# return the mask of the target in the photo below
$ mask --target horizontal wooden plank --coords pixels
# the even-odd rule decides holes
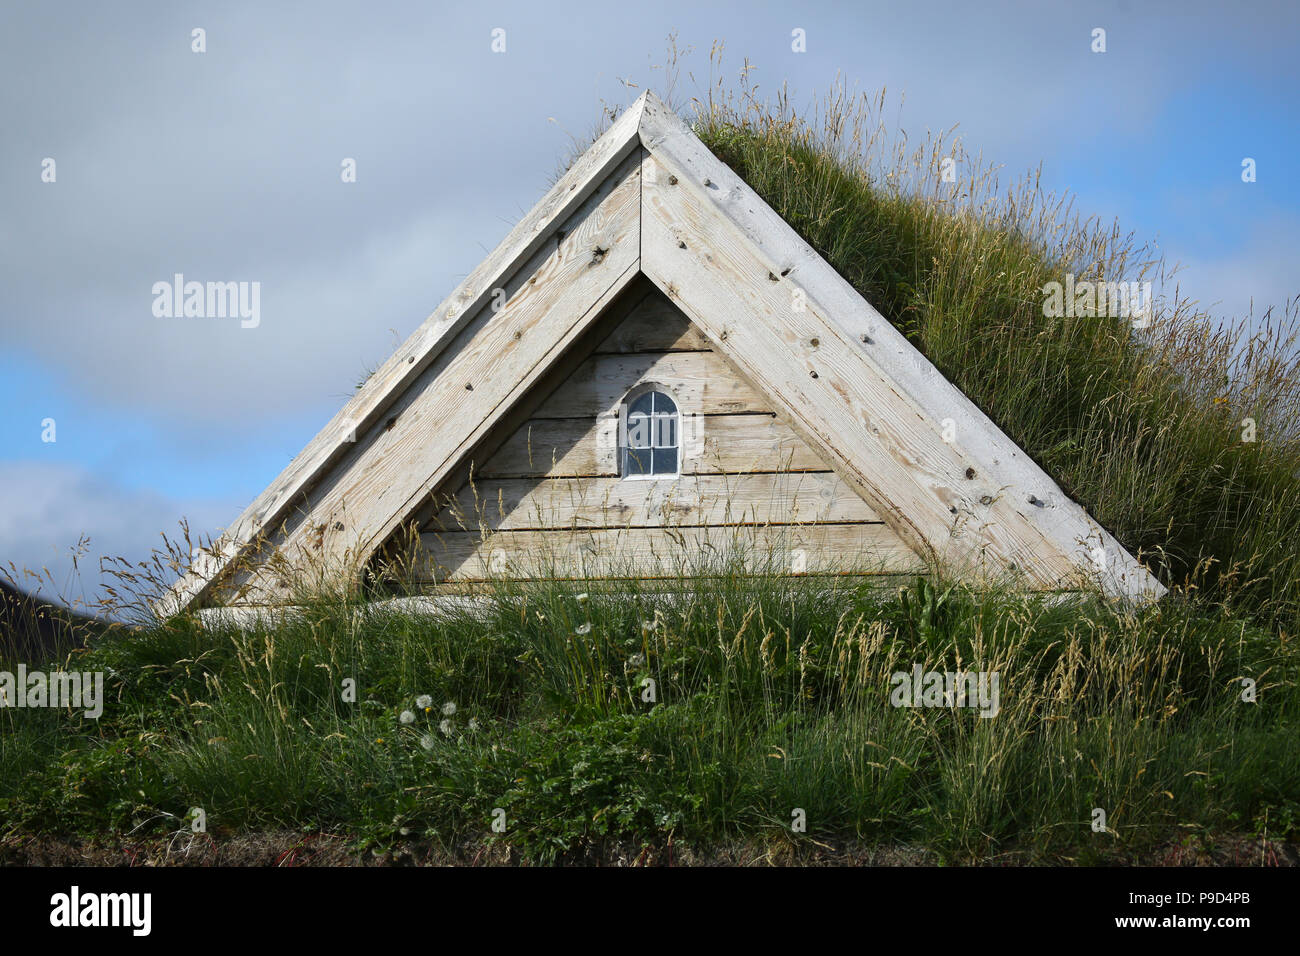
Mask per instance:
[[[616,593],[625,589],[629,600],[640,599],[687,601],[707,595],[706,585],[723,577],[725,573],[694,573],[688,581],[677,577],[646,578],[610,577],[602,579],[599,585],[603,590],[608,588]],[[915,585],[918,576],[929,577],[929,572],[922,568],[897,573],[826,571],[814,571],[792,576],[809,585],[827,588],[869,587],[895,593],[899,587]],[[483,599],[493,601],[502,594],[495,582],[487,580],[434,583],[427,581],[419,582],[422,595]],[[594,589],[590,580],[572,580],[572,596]],[[735,582],[728,588],[733,593],[744,593],[741,582]],[[516,591],[515,595],[521,600],[527,599],[524,591]],[[754,581],[754,588],[762,588],[761,583]],[[420,600],[414,598],[396,600]]]
[[[597,530],[593,531],[503,531],[484,537],[476,532],[422,533],[423,560],[416,565],[424,580],[434,582],[487,580],[494,578],[664,577],[720,570],[730,562],[739,563],[745,570],[797,573],[914,573],[924,569],[919,559],[887,526],[879,524],[829,524],[774,527]]]
[[[417,593],[365,602],[355,609],[359,620],[382,618],[392,615],[428,617],[481,615],[496,620],[502,607],[518,609],[529,602],[529,593],[523,589],[503,593],[492,581],[464,581],[422,586]],[[709,583],[719,580],[719,575],[701,574],[686,580],[674,578],[644,579],[608,578],[595,585],[586,581],[574,581],[566,591],[572,599],[583,593],[603,599],[625,600],[646,607],[679,607],[710,598]],[[206,628],[267,626],[301,618],[309,610],[301,605],[235,603],[221,607],[204,608],[196,613],[201,624]],[[858,574],[851,572],[806,572],[797,576],[802,588],[820,589],[824,594],[843,593],[843,589],[863,587],[894,592],[902,586],[913,586],[924,570],[898,574]],[[743,597],[764,588],[762,581],[754,580],[749,588],[742,582],[729,582],[728,593]],[[1062,592],[1057,597],[1061,602],[1081,597],[1078,593]]]
[[[596,419],[535,419],[518,429],[477,473],[483,478],[617,476],[617,418],[607,417]],[[824,470],[828,466],[788,425],[770,414],[748,414],[701,416],[697,428],[701,446],[695,451],[688,447],[682,466],[683,474],[700,474]]]
[[[612,476],[617,474],[617,418],[607,417],[602,419],[588,418],[560,419],[533,419],[513,433],[477,472],[481,478]]]
[[[876,522],[880,520],[863,499],[831,471],[777,474],[684,476],[649,480],[609,478],[484,479],[462,489],[427,530],[508,530],[722,525],[827,522]]]
[[[597,354],[711,350],[711,346],[706,336],[661,292],[655,289],[610,335],[594,349]]]
[[[771,412],[770,402],[763,398],[719,356],[712,352],[681,352],[677,353],[604,354],[594,355],[580,366],[572,377],[542,404],[535,417],[555,418],[615,415],[620,402],[630,389],[641,383],[654,382],[664,385],[676,398],[683,414],[710,414],[744,412]]]

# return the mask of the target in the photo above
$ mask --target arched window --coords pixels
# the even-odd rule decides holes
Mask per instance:
[[[652,389],[631,393],[622,406],[620,412],[620,457],[622,478],[646,478],[677,475],[680,471],[680,434],[678,409],[671,397],[662,391]]]

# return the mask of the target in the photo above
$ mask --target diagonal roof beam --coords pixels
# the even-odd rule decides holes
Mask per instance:
[[[353,448],[358,436],[371,429],[395,400],[430,367],[473,317],[489,302],[494,289],[499,288],[552,238],[559,226],[572,216],[640,145],[639,125],[646,98],[644,94],[583,154],[483,262],[437,308],[258,497],[209,548],[195,554],[190,568],[157,603],[155,610],[165,618],[202,600],[225,571],[261,539],[273,535],[316,485]]]
[[[1160,598],[1166,589],[936,368],[729,168],[716,158],[681,119],[651,93],[641,112],[640,136],[650,157],[643,165],[642,268],[706,333],[716,346],[768,394],[807,441],[820,451],[910,545],[954,571],[990,578],[1025,574],[1038,588],[1061,589],[1096,583],[1109,596],[1142,603]]]

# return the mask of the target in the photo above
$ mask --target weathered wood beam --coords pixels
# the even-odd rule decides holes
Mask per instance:
[[[614,478],[481,479],[464,488],[436,516],[430,530],[536,530],[676,526],[716,526],[750,524],[842,523],[851,522],[879,523],[879,518],[860,496],[832,472],[727,475],[687,475],[631,481]]]
[[[1094,583],[1110,596],[1141,602],[1157,599],[1166,589],[1053,481],[721,161],[652,93],[642,111],[641,137],[650,157],[644,162],[642,269],[705,333],[716,348],[770,395],[781,415],[854,486],[904,540],[954,573],[985,579],[1021,576],[1038,588],[1055,589]]]
[[[603,417],[593,421],[587,418],[533,419],[512,434],[478,472],[482,478],[521,478],[545,473],[549,477],[617,476],[618,472],[617,449],[617,417]],[[702,446],[698,455],[685,455],[682,474],[821,471],[828,467],[789,426],[768,412],[701,416],[689,426]]]
[[[500,288],[554,236],[556,229],[584,204],[618,166],[640,148],[639,127],[645,96],[629,107],[571,167],[479,266],[451,293],[278,476],[213,543],[213,547],[195,554],[191,567],[157,603],[156,610],[165,617],[201,601],[236,558],[253,548],[259,539],[275,532],[295,504],[350,451],[358,438],[384,416],[387,408],[427,370],[471,319],[491,301],[495,289]]]
[[[660,577],[717,570],[728,560],[741,560],[749,570],[782,573],[813,573],[894,574],[923,572],[924,566],[915,553],[884,524],[812,524],[804,525],[703,528],[641,528],[582,531],[501,531],[485,537],[475,532],[426,533],[419,536],[424,564],[416,569],[429,582],[471,582],[502,578]]]
[[[611,301],[638,276],[640,179],[639,156],[630,156],[563,225],[553,242],[541,248],[506,284],[500,307],[485,306],[462,331],[443,358],[428,367],[318,484],[275,542],[279,557],[290,568],[320,567],[342,576],[361,569],[374,551],[404,522],[589,327]],[[274,593],[279,586],[275,573],[254,574],[239,584],[243,588]]]

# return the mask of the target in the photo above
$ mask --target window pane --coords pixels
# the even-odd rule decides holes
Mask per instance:
[[[653,460],[653,474],[676,474],[678,470],[678,450],[675,446],[671,448],[657,448],[652,450]]]
[[[624,450],[623,475],[638,475],[651,473],[653,455],[653,451],[649,449],[633,449],[629,448]]]
[[[653,442],[654,447],[662,447],[669,448],[677,446],[677,418],[675,414],[668,414],[656,413],[654,417]]]
[[[639,413],[648,415],[654,411],[654,401],[656,393],[652,392],[646,392],[636,398],[628,404],[629,419],[632,414]]]
[[[628,414],[626,426],[627,431],[626,442],[629,447],[636,448],[649,448],[653,445],[652,420],[649,415],[639,412]]]
[[[651,393],[654,397],[654,411],[661,413],[669,413],[674,414],[678,411],[674,402],[667,394],[655,392]]]

